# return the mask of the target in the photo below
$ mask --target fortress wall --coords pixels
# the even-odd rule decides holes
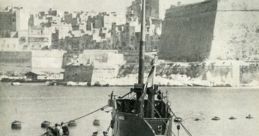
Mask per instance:
[[[161,47],[159,55],[160,58],[173,61],[202,61],[207,60],[212,63],[219,62],[233,62],[232,64],[226,67],[222,64],[207,73],[207,80],[211,81],[228,83],[234,86],[239,86],[239,81],[242,83],[249,83],[259,76],[250,76],[255,74],[259,71],[254,71],[252,66],[247,66],[246,70],[250,68],[249,72],[242,71],[242,61],[249,63],[259,61],[259,0],[208,0],[208,1],[200,3],[175,7],[168,10],[164,22],[161,41]],[[221,71],[229,71],[225,73]],[[197,17],[197,20],[192,19]]]
[[[257,0],[216,0],[214,1],[218,1],[218,6],[217,10],[244,10],[255,9],[259,9],[259,1]]]
[[[212,46],[211,53],[209,59],[214,60],[218,59],[223,60],[237,60],[250,61],[259,60],[259,11],[255,10],[259,8],[259,1],[252,0],[248,1],[242,0],[226,0],[224,1],[219,1],[218,6],[215,25],[214,33],[214,37],[212,42]],[[258,3],[257,5],[254,4]]]
[[[32,71],[39,72],[49,72],[58,73],[63,72],[62,66],[64,51],[54,50],[48,50],[44,51],[42,50],[36,51],[32,51]]]
[[[159,56],[161,59],[165,59],[173,61],[203,61],[207,58],[211,60],[231,60],[254,61],[259,60],[259,0],[209,0],[204,2],[176,7],[173,7],[167,10],[162,32],[161,41],[161,46]]]
[[[213,82],[215,85],[224,84],[228,84],[232,86],[238,87],[240,84],[240,65],[241,65],[239,61],[219,61],[215,62],[212,62],[206,65],[206,69],[203,71],[205,71],[203,76],[207,77],[206,78],[206,80]]]
[[[62,66],[63,57],[64,51],[49,50],[47,51],[40,50],[38,51],[1,51],[0,54],[0,72],[6,73],[7,72],[22,74],[23,74],[30,71],[39,72],[43,72],[58,73],[63,71]]]
[[[161,39],[159,56],[161,59],[165,59],[173,61],[202,61],[208,57],[210,53],[211,47],[211,42],[213,37],[214,25],[216,13],[217,5],[217,1],[211,0],[213,1],[208,1],[196,4],[189,5],[170,8],[167,11],[165,19],[163,23],[163,27]]]
[[[9,72],[14,73],[25,73],[30,70],[31,66],[31,52],[25,52],[7,51],[1,51],[0,54],[0,71],[3,73]]]
[[[252,62],[248,65],[244,65],[240,67],[240,80],[241,84],[250,84],[255,86],[259,86],[259,63],[257,62]]]

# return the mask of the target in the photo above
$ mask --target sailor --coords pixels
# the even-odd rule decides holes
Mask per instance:
[[[59,124],[58,123],[58,127],[57,127],[59,131],[60,136],[63,136],[63,130],[61,125]]]
[[[63,136],[69,136],[69,130],[67,125],[62,122],[61,125],[63,133]]]
[[[47,127],[46,132],[40,136],[55,136],[55,132],[53,131],[55,131],[52,127],[48,126],[50,127]]]
[[[60,131],[60,127],[56,122],[54,130],[54,135],[57,136],[61,136]]]

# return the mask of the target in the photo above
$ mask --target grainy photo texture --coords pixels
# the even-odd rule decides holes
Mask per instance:
[[[0,136],[7,136],[168,136],[255,136],[259,135],[259,76],[259,0],[254,0],[0,0]]]

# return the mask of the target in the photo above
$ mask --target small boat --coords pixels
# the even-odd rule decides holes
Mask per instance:
[[[48,81],[44,83],[48,86],[56,86],[57,84],[57,82],[55,81]]]
[[[69,81],[65,84],[68,86],[87,86],[88,84],[88,82],[77,82]]]
[[[88,84],[88,82],[78,82],[78,86],[87,86]]]
[[[19,82],[11,82],[11,85],[14,86],[20,86],[22,84]]]
[[[79,84],[77,83],[72,81],[68,81],[67,84],[67,86],[77,86]]]

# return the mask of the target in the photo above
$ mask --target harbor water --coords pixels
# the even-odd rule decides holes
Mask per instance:
[[[39,136],[45,132],[40,126],[43,121],[49,121],[53,123],[58,123],[65,122],[90,112],[108,103],[109,95],[113,90],[116,95],[122,95],[129,91],[130,87],[77,87],[55,86],[46,86],[42,84],[23,84],[20,86],[11,86],[10,84],[2,83],[0,85],[0,136]],[[161,91],[168,91],[169,99],[171,104],[171,108],[175,111],[177,115],[183,118],[185,126],[189,129],[193,136],[259,136],[259,110],[257,109],[259,106],[259,88],[182,88],[162,87]],[[110,112],[106,111],[101,111],[96,114],[83,118],[77,122],[77,126],[71,129],[71,136],[89,136],[95,131],[105,131],[109,125],[111,116]],[[22,130],[11,130],[11,124],[14,120],[18,120],[22,122]],[[96,119],[100,120],[100,126],[94,126],[92,122]],[[220,120],[216,121],[210,120],[215,116],[220,117]],[[247,114],[251,114],[254,118],[250,119],[246,119]],[[183,129],[180,129],[180,135],[185,136]],[[173,126],[173,131],[177,134],[176,129],[175,131],[176,126]],[[229,120],[231,116],[235,117],[235,120]],[[199,121],[195,121],[198,117]]]

